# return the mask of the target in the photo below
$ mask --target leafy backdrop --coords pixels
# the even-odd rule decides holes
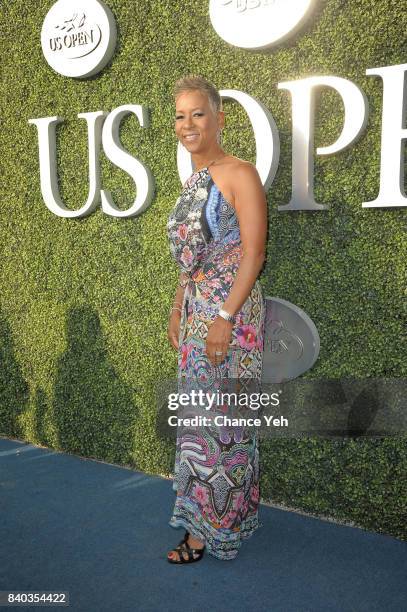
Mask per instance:
[[[238,88],[260,99],[272,112],[281,136],[280,168],[268,193],[269,225],[267,261],[260,278],[265,294],[284,298],[303,308],[313,318],[321,337],[320,357],[307,378],[376,377],[402,378],[406,375],[403,315],[406,252],[405,209],[362,209],[361,202],[374,199],[378,191],[382,87],[380,78],[365,76],[366,68],[404,63],[407,14],[402,2],[379,0],[321,0],[300,33],[271,52],[251,52],[231,47],[217,36],[209,23],[208,3],[195,0],[108,0],[119,27],[116,54],[102,73],[86,80],[74,80],[57,75],[44,61],[40,43],[41,24],[53,0],[2,0],[1,15],[2,98],[1,103],[1,155],[0,434],[87,456],[129,465],[148,473],[171,474],[175,447],[156,434],[155,381],[176,376],[176,355],[167,340],[167,313],[176,287],[177,269],[168,252],[165,221],[181,189],[176,169],[176,140],[173,128],[174,107],[171,92],[175,79],[189,73],[203,74],[221,89]],[[407,451],[405,437],[378,439],[280,439],[261,444],[262,498],[316,514],[329,516],[405,539]],[[28,119],[56,115],[66,118],[57,130],[60,189],[65,204],[74,209],[84,205],[88,192],[86,124],[77,113],[112,109],[128,103],[145,104],[150,110],[151,127],[142,130],[133,116],[122,121],[121,139],[128,151],[149,166],[155,178],[155,199],[146,212],[132,219],[114,219],[98,210],[85,219],[61,219],[47,210],[40,193],[36,127],[28,124]],[[328,211],[277,212],[278,205],[289,201],[291,182],[291,113],[289,92],[277,89],[277,83],[317,74],[329,74],[351,79],[365,91],[370,103],[369,125],[356,145],[333,156],[315,159],[315,189],[317,201],[331,204]],[[227,151],[254,162],[255,152],[249,119],[234,101],[225,101],[226,121],[223,143]],[[343,108],[335,92],[322,92],[318,100],[316,146],[332,143],[342,130]],[[118,206],[127,209],[136,196],[133,181],[101,154],[103,188],[111,191]]]

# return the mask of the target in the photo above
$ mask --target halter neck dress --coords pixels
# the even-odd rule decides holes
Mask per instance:
[[[237,314],[227,355],[220,365],[214,367],[206,356],[205,343],[209,327],[229,293],[237,271],[242,254],[239,224],[235,209],[225,198],[214,182],[208,166],[189,176],[169,216],[167,227],[170,250],[181,271],[189,275],[183,298],[179,338],[178,365],[179,388],[185,390],[190,381],[197,381],[207,389],[219,390],[219,384],[225,380],[247,378],[260,380],[261,376],[264,329],[265,304],[260,283],[256,280],[249,296]],[[196,427],[178,426],[177,433],[173,488],[177,494],[172,516],[169,523],[172,527],[185,529],[205,543],[207,552],[221,560],[231,560],[237,556],[242,541],[250,536],[260,525],[258,518],[259,488],[259,456],[258,437],[252,427]]]

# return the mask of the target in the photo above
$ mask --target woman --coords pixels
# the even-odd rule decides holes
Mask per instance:
[[[169,319],[168,339],[178,352],[179,381],[205,381],[210,389],[219,389],[219,381],[261,377],[264,317],[265,309],[260,283],[256,280],[264,262],[267,226],[267,207],[264,189],[254,165],[225,152],[220,144],[220,133],[224,125],[224,115],[218,90],[203,77],[191,75],[176,82],[174,95],[176,106],[175,135],[190,153],[195,171],[186,182],[168,221],[168,233],[171,251],[180,268],[180,277]],[[232,431],[212,427],[178,428],[174,483],[177,496],[170,525],[176,528],[183,527],[186,531],[182,542],[167,556],[169,563],[186,563],[201,560],[205,549],[219,559],[228,560],[236,557],[242,540],[250,536],[258,528],[259,472],[258,442],[255,433],[237,428]]]

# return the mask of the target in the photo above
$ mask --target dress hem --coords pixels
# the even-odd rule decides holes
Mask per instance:
[[[194,537],[204,542],[207,552],[212,556],[220,560],[234,560],[238,554],[242,541],[250,538],[258,529],[264,527],[263,523],[257,520],[256,524],[250,530],[240,533],[240,541],[236,542],[237,546],[232,552],[223,552],[221,553],[214,548],[205,538],[201,532],[190,522],[184,518],[177,518],[173,516],[168,523],[172,527],[176,529],[182,528],[186,530]]]

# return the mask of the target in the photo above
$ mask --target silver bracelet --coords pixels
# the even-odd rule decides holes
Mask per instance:
[[[225,310],[221,308],[218,312],[218,315],[224,319],[234,324],[236,322],[236,318],[235,315],[232,315]]]

